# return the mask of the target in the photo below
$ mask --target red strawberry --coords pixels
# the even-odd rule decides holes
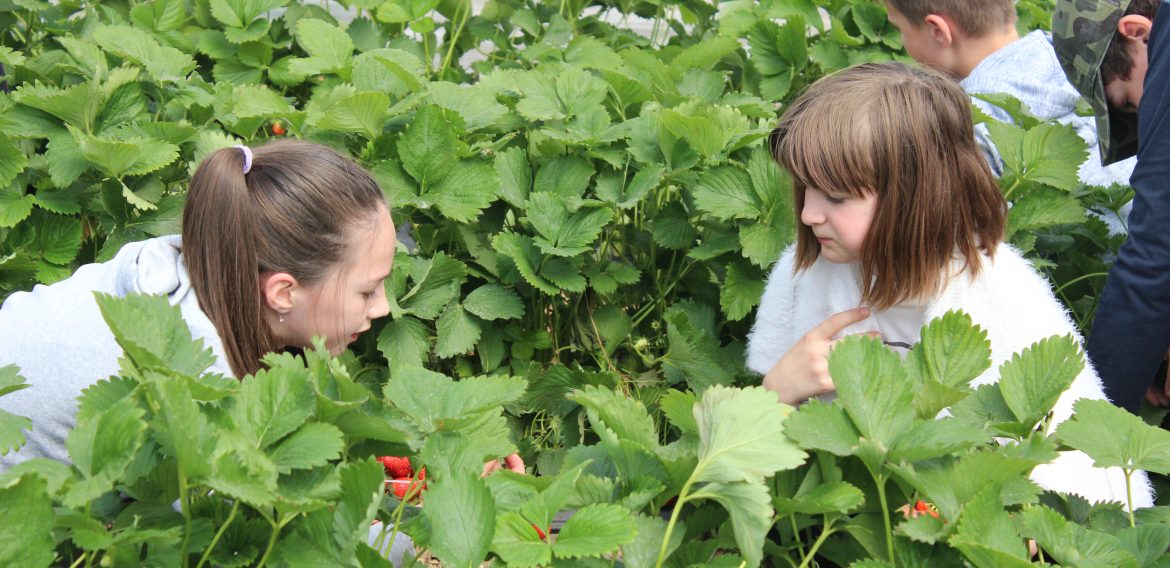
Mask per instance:
[[[935,518],[939,518],[939,514],[933,504],[919,500],[914,504],[914,509],[916,514],[926,513]]]
[[[422,487],[420,483],[416,482],[410,477],[401,477],[395,479],[392,483],[394,494],[400,499],[414,498],[418,495]]]
[[[274,135],[279,136],[283,136],[287,131],[282,124],[278,121],[271,123],[271,130]]]
[[[532,527],[536,532],[541,540],[545,540],[547,536],[546,531],[541,529],[541,528],[534,524],[531,524]]]
[[[409,477],[413,477],[413,470],[409,458],[404,457],[386,456],[378,458],[383,465],[387,476],[392,478]]]
[[[422,467],[419,471],[418,479],[421,480],[425,480],[426,478],[426,471],[425,467]]]

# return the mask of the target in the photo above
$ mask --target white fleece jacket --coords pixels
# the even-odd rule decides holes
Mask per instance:
[[[961,310],[986,332],[990,341],[992,363],[989,369],[971,382],[972,387],[999,381],[999,367],[1013,355],[1039,340],[1054,335],[1073,335],[1079,343],[1084,342],[1065,310],[1055,297],[1049,285],[1014,248],[1002,243],[997,250],[994,262],[984,257],[983,269],[973,282],[965,273],[952,279],[940,295],[926,303],[926,322],[953,310]],[[858,273],[851,265],[834,264],[822,258],[800,274],[794,274],[794,249],[789,247],[774,266],[761,301],[747,347],[747,366],[764,375],[807,332],[833,314],[860,306],[861,289]],[[1030,477],[1044,489],[1081,495],[1092,502],[1109,500],[1126,503],[1126,492],[1123,472],[1118,468],[1095,468],[1087,455],[1079,452],[1065,452],[1054,462],[1036,467]],[[1054,406],[1054,426],[1072,415],[1074,402],[1082,398],[1105,399],[1100,380],[1091,364],[1087,360],[1084,369]],[[1147,507],[1153,504],[1152,490],[1144,471],[1133,476],[1134,507]],[[883,331],[872,317],[842,330],[841,336],[872,331]]]

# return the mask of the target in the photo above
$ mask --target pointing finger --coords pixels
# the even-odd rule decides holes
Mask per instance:
[[[869,317],[870,311],[868,307],[859,307],[831,315],[830,317],[810,331],[809,335],[819,339],[828,340],[835,336],[842,330],[850,325],[860,322]]]

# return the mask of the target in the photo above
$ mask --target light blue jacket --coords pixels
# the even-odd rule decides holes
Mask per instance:
[[[1091,116],[1078,116],[1075,110],[1080,97],[1078,92],[1068,81],[1055,54],[1050,35],[1038,29],[1002,48],[985,58],[960,84],[968,94],[1006,93],[1015,97],[1025,104],[1031,113],[1041,118],[1071,125],[1088,144],[1089,156],[1079,169],[1079,178],[1087,185],[1109,186],[1115,183],[1127,185],[1137,159],[1132,158],[1102,167],[1099,153],[1095,119]],[[995,174],[999,176],[1003,174],[1003,163],[990,140],[986,128],[979,124],[976,129],[976,137]],[[973,97],[974,104],[998,121],[1011,122],[1011,117],[1005,110]],[[1126,232],[1119,219],[1104,217],[1114,234]],[[1122,214],[1128,216],[1128,204]]]
[[[27,436],[28,443],[17,452],[0,457],[0,471],[33,457],[44,457],[69,462],[64,442],[69,430],[75,426],[76,400],[83,389],[118,372],[122,351],[102,317],[95,300],[94,291],[121,296],[134,293],[165,295],[173,305],[178,305],[193,335],[212,350],[217,359],[210,371],[232,376],[220,339],[212,323],[200,309],[181,255],[179,236],[173,235],[127,244],[108,262],[82,266],[70,278],[49,286],[38,285],[30,292],[18,292],[11,295],[0,309],[0,366],[15,364],[32,387],[0,397],[0,408],[32,419],[33,429]]]

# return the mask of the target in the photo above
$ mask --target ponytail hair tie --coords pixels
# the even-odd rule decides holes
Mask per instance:
[[[241,150],[244,156],[243,174],[246,174],[250,172],[252,165],[253,160],[253,156],[252,152],[249,147],[242,145],[237,145],[232,146]]]

